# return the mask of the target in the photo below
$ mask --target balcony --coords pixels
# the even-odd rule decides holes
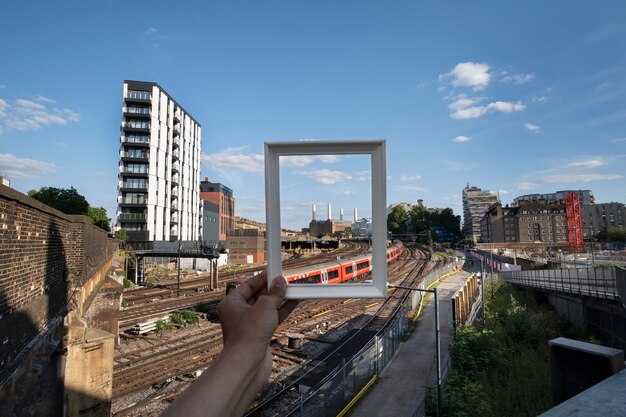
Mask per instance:
[[[178,137],[174,137],[173,140],[172,145],[173,143],[173,149],[174,147],[176,148],[180,147],[180,138]]]
[[[124,131],[129,132],[144,132],[142,133],[150,132],[150,123],[142,120],[136,120],[134,119],[129,121],[123,121],[121,125]]]
[[[173,175],[171,179],[172,188],[178,185],[179,183],[179,176],[177,175]]]
[[[179,160],[179,149],[175,149],[172,153],[172,160],[175,161]]]
[[[170,208],[171,208],[172,211],[174,211],[178,209],[178,205],[177,201],[173,201]]]
[[[138,198],[136,197],[119,197],[117,202],[121,205],[146,205],[147,203],[147,198],[143,197]]]
[[[171,193],[171,197],[174,198],[178,198],[178,189],[176,188],[172,188]]]
[[[137,161],[148,162],[149,160],[149,153],[147,152],[127,152],[121,151],[120,155],[123,161],[127,160],[130,161]]]
[[[176,110],[173,115],[173,118],[174,124],[180,123],[180,111],[178,110]]]
[[[173,129],[173,135],[174,137],[179,136],[180,136],[180,127],[178,126],[174,126]]]
[[[118,184],[118,188],[122,191],[147,191],[148,187],[148,181],[146,180],[143,182],[121,181]]]
[[[178,224],[178,213],[177,215],[176,213],[172,215],[170,219],[170,224]]]
[[[179,172],[180,165],[178,161],[177,161],[172,164],[172,172]]]
[[[139,103],[143,103],[143,104],[151,102],[151,93],[146,91],[142,91],[128,90],[124,98],[127,103],[133,103],[131,102]]]
[[[123,112],[125,117],[135,117],[145,119],[150,119],[151,115],[151,109],[152,108],[148,107],[123,106]]]
[[[145,168],[129,167],[123,167],[125,166],[120,167],[120,173],[124,174],[124,176],[144,177],[148,177],[149,174],[149,170],[146,164]]]
[[[127,136],[122,134],[121,141],[125,146],[132,147],[149,148],[150,144],[150,135],[131,135]]]
[[[121,213],[118,215],[118,219],[123,222],[127,221],[138,222],[145,222],[147,217],[145,213]]]

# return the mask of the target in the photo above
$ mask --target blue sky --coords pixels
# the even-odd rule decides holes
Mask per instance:
[[[9,2],[0,13],[0,170],[20,192],[43,186],[76,187],[93,206],[104,206],[112,216],[115,209],[123,79],[157,81],[201,123],[203,130],[203,175],[234,189],[239,215],[263,221],[263,142],[285,140],[385,138],[387,142],[387,203],[423,199],[428,207],[451,207],[460,215],[462,188],[468,183],[499,192],[504,204],[521,194],[576,188],[592,189],[598,202],[626,201],[626,3],[617,0],[592,3],[587,1],[522,2],[330,1],[206,1],[202,2],[124,1]],[[369,194],[363,188],[362,169],[347,158],[301,160],[287,166],[284,174],[299,180],[284,187],[283,204],[293,208],[289,227],[303,227],[310,218],[310,204],[318,203],[318,216],[324,218],[327,201],[351,214],[355,205],[364,216],[369,212]]]

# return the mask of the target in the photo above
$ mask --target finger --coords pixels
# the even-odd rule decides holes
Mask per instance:
[[[278,313],[278,324],[282,323],[291,312],[296,308],[300,301],[301,300],[288,300],[279,308]]]
[[[266,297],[269,299],[276,309],[279,309],[283,303],[286,291],[287,282],[284,277],[280,276],[276,276],[272,281],[271,285],[269,289]]]
[[[252,298],[256,292],[260,289],[264,288],[267,284],[267,275],[265,270],[263,272],[247,280],[234,290],[231,294],[236,294],[242,297],[246,301]]]

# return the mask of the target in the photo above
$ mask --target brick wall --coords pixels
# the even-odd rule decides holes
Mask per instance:
[[[7,370],[28,342],[44,330],[48,322],[65,311],[71,294],[77,290],[111,259],[115,249],[115,241],[108,238],[107,233],[91,224],[91,220],[85,216],[66,215],[4,185],[0,185],[0,372]]]

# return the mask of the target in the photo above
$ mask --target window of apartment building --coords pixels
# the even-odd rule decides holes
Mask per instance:
[[[123,199],[124,203],[131,204],[145,204],[146,202],[145,194],[141,193],[124,193],[123,195]]]
[[[128,134],[126,137],[126,142],[135,143],[149,143],[150,139],[150,135],[140,134]]]
[[[124,183],[123,186],[126,188],[147,188],[147,180],[144,178],[127,178]]]

